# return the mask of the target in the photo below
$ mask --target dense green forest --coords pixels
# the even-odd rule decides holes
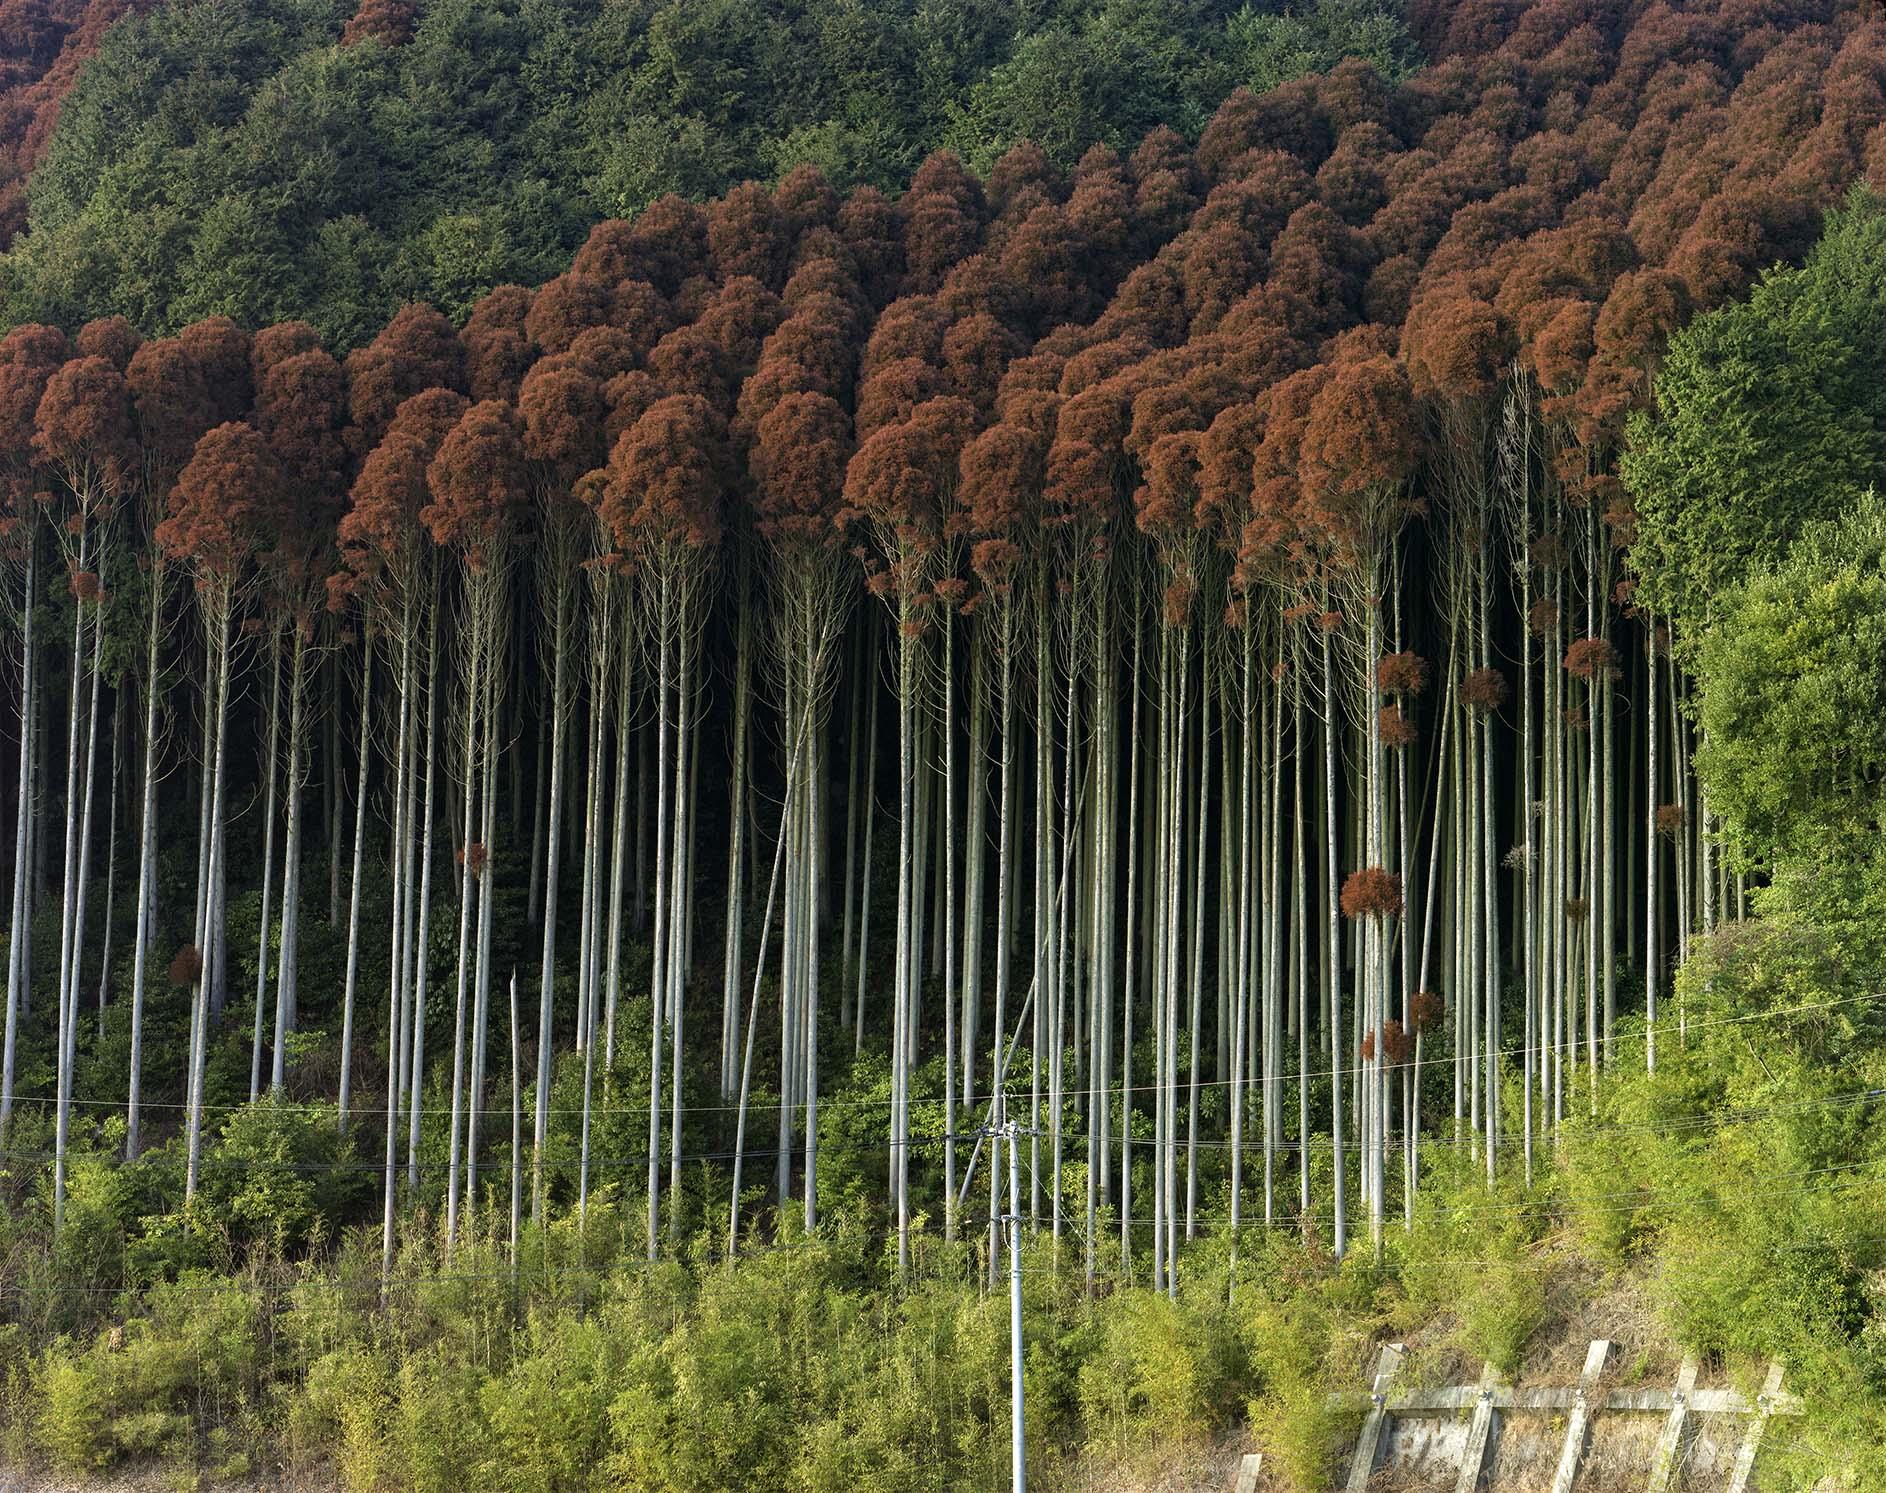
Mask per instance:
[[[810,163],[835,185],[897,189],[931,150],[946,147],[980,170],[1025,138],[1067,168],[1094,142],[1129,150],[1157,124],[1194,138],[1233,87],[1265,88],[1356,54],[1393,79],[1413,68],[1420,54],[1387,0],[1329,0],[1303,8],[1209,0],[665,0],[615,4],[381,0],[354,13],[348,0],[182,0],[114,28],[68,99],[28,193],[29,231],[0,268],[0,311],[12,324],[124,315],[149,333],[171,333],[208,314],[251,324],[305,319],[339,352],[368,339],[404,302],[426,300],[459,321],[494,285],[544,282],[563,268],[595,220],[637,213],[666,192],[701,198]]]
[[[832,4],[757,24],[753,7],[370,4],[158,7],[102,27],[27,188],[32,215],[6,260],[17,322],[0,342],[0,831],[7,989],[0,1090],[0,1465],[72,1477],[146,1469],[179,1486],[997,1489],[1009,1479],[1008,1270],[1021,1269],[1029,1452],[1039,1487],[1089,1488],[1248,1441],[1280,1490],[1331,1487],[1378,1341],[1406,1338],[1430,1383],[1572,1373],[1600,1329],[1628,1345],[1621,1383],[1651,1383],[1685,1353],[1753,1391],[1773,1359],[1809,1407],[1763,1445],[1762,1489],[1886,1486],[1886,850],[1885,24],[1833,0],[1485,0],[1390,9]]]

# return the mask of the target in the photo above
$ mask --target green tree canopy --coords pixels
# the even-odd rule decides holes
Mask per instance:
[[[1878,858],[1877,840],[1886,803],[1886,527],[1886,501],[1869,489],[1848,516],[1814,526],[1780,563],[1723,598],[1699,645],[1699,767],[1712,809],[1721,815],[1729,844],[1755,864],[1814,863],[1849,857]]]
[[[894,190],[929,151],[948,143],[980,167],[1025,137],[1068,167],[1096,140],[1131,147],[1156,123],[1195,134],[1236,84],[1263,86],[1361,54],[1389,76],[1405,71],[1414,56],[1394,0],[1330,0],[1288,16],[1281,1],[1239,8],[1224,0],[739,0],[429,0],[409,40],[342,36],[355,6],[345,0],[181,0],[115,26],[68,99],[49,151],[30,183],[28,229],[0,262],[0,308],[12,324],[122,314],[153,335],[220,313],[249,324],[306,319],[338,350],[363,342],[401,303],[424,299],[459,317],[494,284],[542,282],[559,271],[597,218],[630,215],[667,191],[702,197],[811,162],[841,187],[863,182]]]
[[[1859,188],[1843,209],[1830,215],[1824,235],[1804,265],[1767,274],[1749,299],[1700,317],[1673,339],[1654,384],[1656,413],[1635,418],[1620,470],[1636,501],[1639,528],[1630,554],[1643,601],[1673,621],[1685,649],[1699,638],[1723,594],[1746,579],[1752,568],[1782,553],[1809,525],[1847,509],[1869,486],[1886,482],[1886,208],[1879,197]]]

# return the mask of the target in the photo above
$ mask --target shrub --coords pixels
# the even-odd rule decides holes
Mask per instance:
[[[71,1473],[104,1468],[129,1455],[157,1455],[194,1459],[200,1450],[197,1437],[257,1398],[261,1304],[258,1293],[241,1281],[194,1276],[186,1281],[153,1288],[149,1314],[101,1332],[86,1349],[78,1350],[63,1342],[46,1350],[42,1363],[38,1440],[58,1467]]]
[[[1182,1440],[1215,1429],[1227,1412],[1233,1366],[1222,1315],[1204,1315],[1158,1293],[1126,1292],[1108,1297],[1098,1305],[1098,1341],[1078,1368],[1079,1406],[1089,1446],[1122,1453],[1156,1440]]]

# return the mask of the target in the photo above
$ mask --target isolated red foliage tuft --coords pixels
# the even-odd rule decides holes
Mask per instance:
[[[1401,877],[1379,867],[1367,867],[1351,873],[1345,880],[1340,894],[1340,904],[1343,915],[1351,919],[1385,919],[1399,916],[1403,908]]]
[[[202,977],[204,963],[201,952],[194,944],[185,944],[177,950],[168,966],[168,977],[173,984],[183,987],[194,987]]]
[[[1379,713],[1379,731],[1383,744],[1392,749],[1405,748],[1419,739],[1419,728],[1399,705],[1387,705]]]
[[[1425,690],[1431,674],[1427,660],[1410,651],[1383,655],[1376,663],[1376,686],[1385,694],[1417,696]]]
[[[1408,1063],[1413,1055],[1413,1039],[1400,1021],[1391,1019],[1381,1029],[1381,1048],[1386,1063],[1398,1066]]]
[[[1498,710],[1508,698],[1509,688],[1503,673],[1495,667],[1472,670],[1461,679],[1459,693],[1462,703],[1474,711],[1489,712]]]
[[[1570,644],[1564,659],[1564,669],[1573,676],[1587,681],[1613,678],[1618,674],[1619,654],[1608,640],[1601,638],[1581,638]]]
[[[389,47],[403,46],[411,40],[417,17],[417,7],[409,0],[362,0],[361,5],[344,27],[340,42],[341,47],[350,47],[371,39]]]

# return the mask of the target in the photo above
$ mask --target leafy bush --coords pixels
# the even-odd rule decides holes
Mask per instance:
[[[257,1399],[261,1361],[261,1298],[240,1280],[197,1275],[153,1289],[149,1314],[103,1331],[83,1350],[60,1344],[47,1350],[41,1375],[41,1407],[36,1428],[38,1443],[62,1470],[76,1472],[106,1467],[125,1457],[156,1454],[193,1458],[210,1433]]]
[[[1226,1410],[1236,1371],[1223,1313],[1202,1311],[1158,1293],[1127,1292],[1108,1297],[1097,1306],[1096,1343],[1080,1365],[1078,1378],[1081,1415],[1091,1444],[1120,1454],[1156,1439],[1166,1443],[1212,1431]]]

